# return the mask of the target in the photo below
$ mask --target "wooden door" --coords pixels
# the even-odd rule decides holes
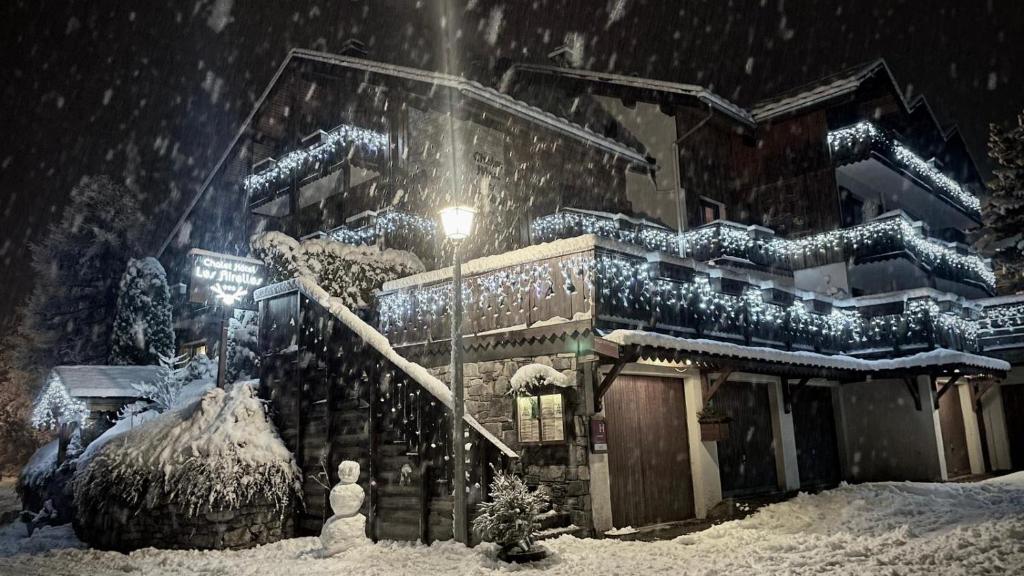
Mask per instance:
[[[1000,390],[1002,399],[1010,453],[1010,465],[1013,470],[1019,470],[1024,469],[1024,385],[1001,385]]]
[[[616,527],[641,526],[690,518],[694,515],[692,482],[683,383],[679,380],[653,377],[619,376],[605,395],[604,403],[608,429],[608,455],[613,521]]]
[[[778,490],[774,441],[767,384],[738,382],[727,382],[721,386],[712,400],[714,406],[731,418],[729,438],[718,442],[718,454],[723,496],[731,497],[773,492]]]
[[[799,393],[792,407],[792,412],[800,482],[802,488],[811,487],[833,486],[839,483],[841,477],[836,428],[832,400],[831,388],[806,386]]]
[[[970,475],[971,471],[959,391],[957,387],[953,385],[941,398],[939,404],[939,416],[948,478]]]

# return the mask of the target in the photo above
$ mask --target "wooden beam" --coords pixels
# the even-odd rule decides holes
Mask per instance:
[[[703,399],[705,407],[714,396],[722,385],[726,382],[733,372],[733,368],[725,368],[721,370],[717,379],[709,385],[708,389],[705,391]]]
[[[603,397],[624,367],[627,364],[636,360],[638,356],[634,351],[626,354],[620,354],[618,358],[613,364],[611,369],[604,377],[599,384],[595,393],[594,399],[595,411],[600,412],[603,408]]]
[[[934,409],[938,410],[940,399],[944,394],[954,386],[961,376],[960,374],[957,374],[952,377],[944,384],[942,386],[934,397]],[[932,387],[934,388],[937,377],[933,375],[933,383]]]
[[[922,404],[920,391],[916,383],[916,379],[914,377],[904,376],[903,380],[908,390],[914,401],[915,408],[918,412],[922,410]]]
[[[975,412],[980,413],[982,409],[982,404],[981,402],[984,395],[995,385],[995,381],[991,379],[986,379],[982,381],[975,380],[969,385],[970,399]]]

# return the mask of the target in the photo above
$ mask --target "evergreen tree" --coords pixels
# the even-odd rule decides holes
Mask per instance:
[[[129,258],[139,252],[140,213],[136,196],[106,176],[84,177],[71,191],[69,204],[64,210],[60,219],[49,227],[45,239],[31,247],[35,286],[28,302],[24,328],[29,346],[23,359],[23,368],[44,371],[58,364],[94,364],[106,362],[109,356],[111,328],[116,308],[118,279]]]
[[[986,229],[986,243],[994,248],[993,261],[1001,290],[1009,292],[1024,290],[1024,223],[1024,113],[1018,116],[1016,125],[1008,128],[1002,128],[994,124],[990,126],[989,157],[998,165],[993,171],[995,178],[989,187],[991,194],[984,208],[983,217]]]
[[[258,378],[258,351],[257,347],[258,317],[254,311],[236,310],[229,322],[227,350],[226,383]]]
[[[501,548],[503,554],[517,549],[523,552],[529,551],[533,544],[533,537],[538,525],[537,516],[545,502],[544,496],[537,492],[531,492],[523,481],[517,476],[501,471],[497,471],[491,485],[491,501],[478,503],[479,514],[473,521],[473,528],[484,540],[497,543]]]
[[[174,339],[170,293],[164,269],[155,258],[130,259],[121,279],[111,346],[110,363],[116,365],[156,365],[162,357],[172,356],[174,349]]]

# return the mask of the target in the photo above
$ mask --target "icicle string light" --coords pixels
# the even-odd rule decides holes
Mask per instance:
[[[474,314],[511,314],[524,309],[532,292],[535,298],[549,297],[556,288],[554,278],[561,272],[561,289],[566,295],[582,291],[585,300],[598,299],[590,308],[600,310],[602,315],[633,321],[646,316],[656,323],[696,329],[734,339],[748,335],[762,342],[793,342],[812,347],[840,352],[852,352],[903,345],[940,345],[970,350],[977,350],[978,322],[940,309],[939,305],[927,298],[906,301],[900,313],[882,315],[852,307],[832,307],[826,314],[813,310],[805,300],[782,304],[766,301],[762,288],[748,286],[739,296],[715,290],[708,277],[698,275],[691,280],[675,280],[657,277],[649,261],[600,251],[595,255],[576,255],[563,260],[556,265],[548,262],[520,264],[464,279],[462,288],[465,301],[476,307]],[[378,300],[380,327],[386,333],[435,323],[448,315],[451,282],[403,289],[381,295]]]
[[[828,141],[832,152],[851,151],[860,146],[876,146],[887,152],[906,169],[942,191],[970,212],[978,214],[981,207],[979,199],[964,189],[961,185],[938,170],[902,144],[893,136],[867,121],[861,121],[851,126],[833,131],[828,134]]]
[[[278,187],[298,176],[304,175],[317,165],[335,158],[344,148],[355,145],[371,152],[377,152],[387,149],[389,139],[385,134],[363,128],[347,125],[343,125],[324,134],[323,140],[310,148],[292,151],[278,160],[265,170],[247,177],[243,183],[244,190],[251,195]]]
[[[992,289],[995,285],[995,276],[988,262],[976,254],[961,254],[948,244],[926,237],[921,229],[900,214],[851,227],[825,232],[794,240],[775,237],[769,229],[742,226],[726,222],[717,222],[677,235],[674,231],[643,224],[620,225],[615,219],[594,214],[566,211],[538,218],[531,225],[532,236],[537,243],[586,234],[590,234],[643,247],[648,250],[665,252],[706,261],[720,256],[733,256],[768,266],[796,269],[820,265],[820,260],[841,261],[855,254],[876,247],[878,254],[906,250],[937,274],[955,279],[959,273],[965,275]]]
[[[359,245],[376,243],[381,236],[399,233],[412,233],[426,239],[433,239],[437,226],[433,220],[417,214],[396,210],[388,210],[375,215],[372,223],[356,228],[351,228],[344,225],[336,227],[327,233],[328,236],[337,241],[348,244]]]

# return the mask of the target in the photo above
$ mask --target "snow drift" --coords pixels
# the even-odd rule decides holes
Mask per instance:
[[[238,384],[229,391],[212,389],[196,402],[165,413],[122,434],[96,451],[76,475],[74,486],[77,517],[85,517],[102,512],[111,503],[135,511],[170,504],[189,517],[208,512],[237,509],[254,502],[268,502],[283,514],[298,492],[300,474],[292,456],[265,415],[264,408],[249,385]]]

